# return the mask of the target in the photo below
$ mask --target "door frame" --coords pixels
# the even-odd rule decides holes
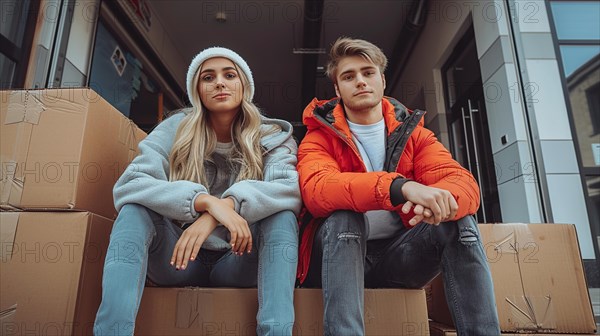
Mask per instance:
[[[462,106],[466,107],[471,101],[470,97],[475,97],[479,99],[479,106],[471,106],[472,110],[480,112],[481,122],[485,124],[482,136],[489,138],[489,125],[487,121],[485,101],[480,66],[478,65],[479,76],[461,94],[453,97],[455,101],[451,101],[451,88],[448,84],[448,70],[456,63],[470,43],[475,43],[475,35],[472,22],[462,36],[440,69],[445,100],[444,105],[447,117],[446,121],[450,142],[450,151],[456,159],[460,149],[456,148],[455,141],[456,137],[453,123],[463,119],[462,130],[466,131],[467,127],[472,130],[473,139],[462,139],[468,147],[465,154],[469,163],[468,169],[472,170],[470,154],[476,155],[473,159],[477,161],[477,171],[471,171],[480,186],[481,206],[477,214],[481,213],[482,217],[478,221],[489,222],[502,222],[502,214],[499,202],[499,195],[496,174],[490,139],[477,142],[469,146],[469,142],[475,142],[477,137],[475,129],[478,125],[473,125],[473,119],[470,119],[471,125],[464,125],[465,116],[456,109]],[[489,190],[492,197],[491,203],[495,208],[485,209],[483,196],[489,193],[483,191],[483,187]],[[489,170],[488,163],[494,166]],[[486,155],[480,155],[482,150]],[[463,134],[462,137],[469,134]]]

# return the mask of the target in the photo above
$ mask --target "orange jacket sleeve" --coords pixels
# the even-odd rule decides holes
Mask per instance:
[[[458,219],[470,214],[476,213],[480,203],[480,194],[478,185],[471,173],[454,160],[448,150],[439,142],[431,131],[422,127],[417,127],[414,132],[413,137],[413,169],[415,181],[425,185],[441,189],[448,190],[454,197],[458,204],[459,209],[454,219]]]

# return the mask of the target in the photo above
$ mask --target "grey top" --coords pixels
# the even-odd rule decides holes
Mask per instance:
[[[206,187],[199,183],[185,180],[169,181],[169,162],[168,158],[178,126],[191,109],[187,109],[168,118],[158,125],[139,145],[140,153],[126,169],[115,185],[113,191],[115,206],[118,212],[124,204],[133,203],[142,205],[172,220],[183,222],[190,222],[198,218],[199,214],[194,210],[193,201],[198,195],[208,193]],[[301,199],[296,168],[297,158],[297,145],[292,136],[292,125],[285,121],[263,117],[263,128],[267,129],[272,125],[278,125],[282,130],[265,136],[261,140],[261,145],[265,148],[263,180],[245,180],[231,184],[220,196],[223,198],[231,196],[235,202],[235,210],[250,224],[258,221],[283,210],[291,210],[298,215],[301,205]],[[214,165],[206,164],[207,180],[213,185],[217,169]]]
[[[221,199],[222,194],[233,184],[239,170],[239,164],[229,159],[231,156],[230,154],[233,150],[233,143],[223,143],[217,142],[216,147],[211,159],[213,160],[210,163],[215,165],[216,169],[213,175],[214,177],[210,182],[209,190],[210,194]]]

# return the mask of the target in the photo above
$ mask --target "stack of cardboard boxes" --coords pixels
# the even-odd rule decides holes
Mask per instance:
[[[100,302],[102,271],[113,221],[116,216],[112,198],[112,187],[125,168],[137,153],[137,145],[146,134],[90,89],[52,89],[41,90],[0,91],[0,134],[1,138],[0,225],[0,335],[41,334],[91,334],[95,315]],[[570,225],[551,225],[500,224],[480,226],[485,249],[491,267],[502,330],[507,333],[595,333],[595,326],[574,227]],[[147,287],[144,293],[136,325],[136,335],[254,335],[256,329],[257,289],[201,288],[165,288]],[[365,290],[365,323],[368,335],[453,335],[454,331],[440,279],[436,279],[429,288],[427,299],[424,290],[370,289]],[[317,335],[323,332],[322,318],[323,310],[321,290],[316,289],[297,289],[295,293],[296,324],[290,327],[295,335]]]
[[[112,199],[112,187],[125,168],[137,153],[137,144],[146,134],[91,89],[52,89],[45,90],[0,91],[1,180],[0,197],[1,266],[0,329],[2,335],[41,334],[91,334],[94,317],[100,301],[102,270],[110,233],[116,213]]]

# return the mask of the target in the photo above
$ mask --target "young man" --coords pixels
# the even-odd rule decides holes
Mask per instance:
[[[384,97],[386,57],[378,47],[364,40],[341,38],[332,45],[327,72],[333,82],[338,97],[327,101],[313,100],[304,111],[303,120],[308,130],[299,148],[298,168],[303,199],[307,210],[301,222],[301,240],[298,278],[305,287],[322,287],[324,303],[324,333],[330,335],[364,335],[363,290],[365,286],[375,288],[421,288],[442,271],[448,301],[459,335],[500,335],[491,277],[475,221],[472,216],[479,207],[479,187],[470,172],[461,167],[431,132],[423,127],[423,111],[410,111],[393,98]]]

